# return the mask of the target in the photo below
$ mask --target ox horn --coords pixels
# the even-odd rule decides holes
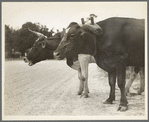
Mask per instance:
[[[53,31],[54,27],[50,30]]]
[[[85,23],[84,18],[81,18],[82,25],[86,24]]]
[[[95,18],[91,17],[91,25],[94,25],[94,19]]]
[[[33,33],[39,37],[43,37],[48,38],[46,36],[41,33],[33,31],[28,28],[29,31]]]

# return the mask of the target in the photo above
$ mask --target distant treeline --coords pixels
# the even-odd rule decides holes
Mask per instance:
[[[8,58],[14,57],[14,55],[12,54],[17,53],[15,54],[20,53],[22,57],[23,55],[24,57],[24,54],[25,50],[33,46],[34,41],[38,38],[37,36],[28,31],[28,28],[35,31],[42,33],[46,36],[48,37],[52,36],[53,31],[51,30],[53,29],[49,30],[48,29],[47,27],[40,24],[41,23],[36,23],[28,22],[24,24],[23,24],[21,28],[21,29],[16,30],[11,27],[10,27],[7,25],[5,25],[5,57]]]

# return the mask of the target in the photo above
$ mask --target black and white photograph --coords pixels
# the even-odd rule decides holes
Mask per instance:
[[[99,1],[93,2],[67,2],[1,2],[2,24],[1,23],[2,34],[2,40],[1,44],[2,58],[2,120],[148,120],[148,45],[147,30],[148,26],[147,13],[147,2],[143,1],[129,1],[103,2]]]

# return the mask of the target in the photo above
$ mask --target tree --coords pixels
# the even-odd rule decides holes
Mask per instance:
[[[12,41],[12,32],[11,28],[7,25],[5,25],[5,56],[7,57],[11,57]]]
[[[51,36],[52,36],[53,30],[52,28],[49,32],[48,29],[46,26],[47,25],[42,25],[39,23],[37,23],[27,22],[22,25],[21,29],[15,30],[11,27],[10,27],[7,25],[5,25],[5,51],[6,57],[12,57],[12,49],[13,49],[18,52],[20,52],[24,55],[25,50],[32,47],[33,45],[33,44],[38,37],[32,33],[28,31],[28,28],[34,31],[39,32],[43,34],[48,37]]]
[[[33,44],[38,37],[35,35],[29,32],[27,28],[23,28],[20,30],[19,41],[20,52],[24,55],[25,50],[33,46]]]

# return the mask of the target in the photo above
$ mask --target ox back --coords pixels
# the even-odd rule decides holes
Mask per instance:
[[[105,55],[110,54],[114,57],[111,57],[116,61],[122,60],[120,59],[121,57],[124,62],[125,60],[126,66],[139,66],[144,67],[144,49],[145,35],[144,31],[145,29],[144,22],[145,24],[144,19],[140,19],[124,18],[119,18],[113,17],[115,18],[110,18],[103,21],[101,21],[97,23],[103,30],[103,34],[99,37],[97,37],[97,48],[98,54],[102,52],[104,53],[101,55]],[[96,60],[100,60],[99,56],[97,56]],[[102,56],[104,57],[106,57],[107,56]]]

